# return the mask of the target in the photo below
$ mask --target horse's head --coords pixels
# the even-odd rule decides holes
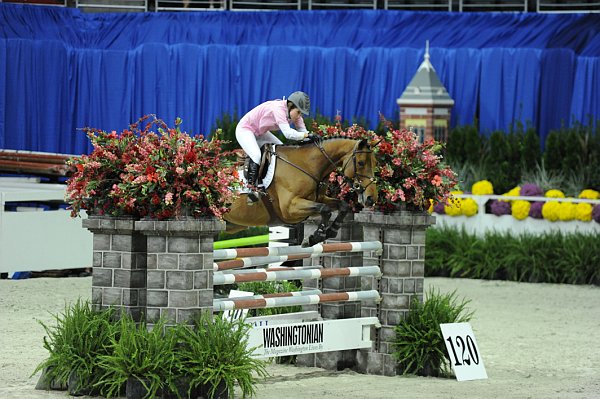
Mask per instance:
[[[358,198],[360,203],[365,206],[371,206],[377,201],[377,190],[375,181],[374,172],[376,165],[376,160],[372,148],[372,144],[364,138],[357,142],[351,153],[347,154],[344,160],[343,172],[346,177],[354,180],[354,188],[358,193]]]

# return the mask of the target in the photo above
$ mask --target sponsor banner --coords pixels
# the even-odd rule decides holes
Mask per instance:
[[[253,356],[258,357],[273,357],[363,348],[370,348],[372,344],[370,335],[372,326],[379,326],[378,318],[363,318],[294,323],[256,327],[252,328],[249,333],[249,347],[256,347]]]

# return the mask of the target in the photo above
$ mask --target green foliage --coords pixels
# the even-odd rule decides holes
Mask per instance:
[[[536,166],[533,170],[528,171],[523,174],[522,179],[522,183],[532,183],[537,185],[545,192],[551,189],[561,188],[565,186],[565,175],[560,171],[554,171],[548,170],[545,166],[545,162],[543,159],[542,162]]]
[[[217,118],[216,125],[212,132],[212,138],[217,137],[220,139],[225,141],[223,148],[226,151],[232,150],[240,148],[235,136],[235,130],[240,119],[238,116],[237,112],[234,112],[233,116],[228,113],[223,113],[221,118]]]
[[[439,325],[443,323],[453,323],[468,322],[473,317],[473,312],[469,312],[466,306],[471,301],[465,300],[459,301],[455,292],[447,294],[442,294],[432,288],[426,295],[426,299],[423,304],[415,297],[412,302],[410,310],[405,319],[401,321],[395,329],[394,355],[398,362],[403,374],[414,374],[428,376],[439,376],[448,371],[448,359],[442,333]]]
[[[247,282],[238,284],[238,289],[244,291],[252,292],[256,295],[261,295],[278,293],[299,291],[300,289],[294,282],[288,281],[259,281],[257,282]],[[286,307],[269,308],[259,309],[254,309],[249,312],[256,316],[262,316],[298,312],[302,310],[302,306],[290,306]]]
[[[111,323],[113,312],[109,311],[101,312],[94,311],[88,301],[79,300],[70,306],[65,306],[64,313],[53,315],[56,325],[50,327],[40,321],[47,335],[44,339],[44,347],[49,353],[49,357],[38,365],[33,374],[45,369],[44,378],[48,383],[53,382],[66,386],[69,381],[69,377],[73,372],[76,377],[77,390],[81,392],[91,390],[94,384],[98,382],[100,377],[99,358],[107,353],[107,346],[115,336],[116,330]],[[70,391],[75,387],[69,386]],[[71,380],[71,385],[75,381]]]
[[[506,233],[488,233],[481,239],[462,230],[450,228],[429,228],[426,237],[427,252],[425,262],[426,276],[442,276],[534,282],[555,283],[586,284],[600,285],[600,242],[596,235],[580,233],[562,234],[558,232],[548,233],[538,236],[527,234],[516,236]]]
[[[172,329],[166,328],[166,321],[161,317],[150,330],[145,322],[137,323],[127,314],[123,312],[117,324],[118,335],[111,339],[109,353],[100,357],[99,365],[102,370],[102,376],[98,384],[102,393],[110,397],[120,394],[128,378],[134,378],[142,383],[147,392],[145,398],[154,398],[166,388],[175,391],[174,374],[176,363],[176,337]]]
[[[179,325],[174,329],[180,343],[177,351],[178,363],[178,374],[188,376],[190,380],[190,394],[193,387],[209,386],[208,395],[210,399],[214,396],[220,384],[224,382],[231,394],[236,382],[240,388],[244,396],[254,396],[256,392],[256,384],[259,378],[267,377],[266,364],[263,360],[253,358],[251,355],[255,348],[248,348],[248,332],[251,326],[238,319],[232,321],[217,314],[213,317],[211,313],[203,312],[195,321],[194,326]]]

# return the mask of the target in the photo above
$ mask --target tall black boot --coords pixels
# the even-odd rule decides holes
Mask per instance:
[[[248,175],[247,182],[249,187],[248,198],[251,202],[257,202],[259,199],[258,193],[253,189],[256,185],[259,165],[250,159],[248,166]]]

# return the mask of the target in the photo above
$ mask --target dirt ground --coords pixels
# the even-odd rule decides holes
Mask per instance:
[[[453,379],[414,377],[387,377],[362,375],[349,371],[333,372],[320,369],[278,365],[268,366],[272,377],[258,387],[258,398],[270,399],[293,398],[551,398],[600,398],[600,287],[523,283],[437,278],[427,278],[426,287],[434,286],[444,292],[457,291],[457,295],[471,300],[470,308],[476,311],[471,322],[488,376],[487,380],[457,382]],[[89,299],[91,294],[91,277],[73,278],[37,278],[25,280],[0,280],[0,399],[24,398],[28,399],[68,397],[65,392],[49,392],[33,390],[40,375],[31,376],[32,370],[48,355],[42,346],[43,329],[38,320],[53,325],[51,313],[61,312],[66,304],[80,298]]]

